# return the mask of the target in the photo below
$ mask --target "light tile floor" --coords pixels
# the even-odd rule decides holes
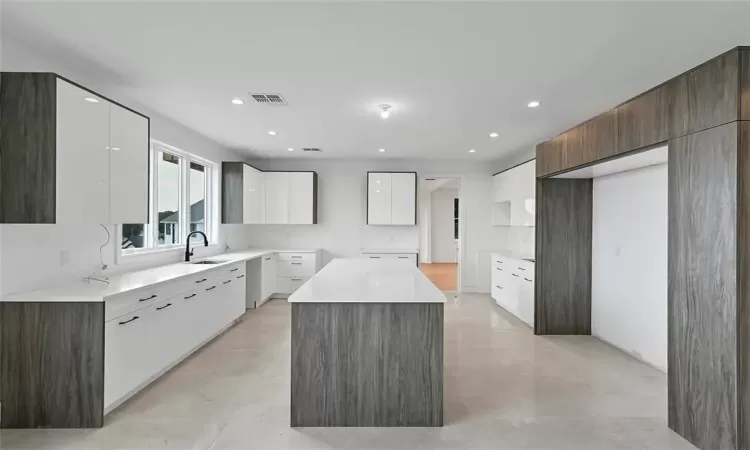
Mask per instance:
[[[628,449],[695,449],[666,426],[666,375],[591,337],[534,337],[531,329],[492,303],[487,295],[468,294],[457,296],[447,294],[445,338],[445,427],[438,429],[414,428],[341,428],[291,429],[288,425],[289,390],[290,310],[287,303],[277,299],[246,315],[240,323],[107,417],[105,428],[94,430],[5,430],[0,433],[0,449],[261,449],[562,449],[579,450]]]

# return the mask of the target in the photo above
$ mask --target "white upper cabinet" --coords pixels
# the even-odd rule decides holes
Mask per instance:
[[[368,173],[368,178],[367,207],[368,213],[367,224],[372,225],[391,225],[392,221],[391,200],[391,173]]]
[[[265,201],[266,205],[265,212],[265,223],[270,224],[288,224],[290,221],[290,172],[265,172]]]
[[[110,137],[109,141],[110,209],[110,216],[109,223],[148,223],[149,149],[149,124],[147,118],[114,104],[110,104],[109,123]]]
[[[493,214],[493,225],[520,226],[535,226],[536,174],[535,159],[525,163],[495,175],[493,179],[494,197]]]
[[[391,176],[391,223],[394,225],[416,225],[416,173],[393,173]]]
[[[265,178],[264,173],[248,165],[243,164],[243,222],[247,224],[261,224],[265,223]]]
[[[404,173],[370,172],[368,176],[367,225],[416,225],[416,173]]]
[[[315,213],[316,189],[314,185],[316,182],[314,172],[292,172],[289,174],[290,180],[290,203],[289,224],[311,224],[316,223]]]

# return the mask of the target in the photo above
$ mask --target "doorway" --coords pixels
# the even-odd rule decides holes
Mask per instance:
[[[420,268],[431,281],[440,289],[447,292],[460,291],[460,287],[461,235],[462,231],[461,216],[462,207],[461,198],[461,181],[460,177],[436,176],[423,178],[420,183]]]

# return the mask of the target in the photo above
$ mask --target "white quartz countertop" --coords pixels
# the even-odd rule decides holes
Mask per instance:
[[[445,303],[446,296],[411,262],[395,260],[373,260],[365,258],[345,258],[332,261],[288,298],[290,303]]]
[[[104,301],[105,298],[157,284],[170,281],[244,261],[263,257],[265,255],[276,253],[315,253],[318,249],[247,249],[245,250],[224,253],[202,258],[197,258],[193,261],[208,260],[217,260],[222,262],[218,264],[208,264],[204,265],[182,262],[159,266],[133,272],[119,273],[108,278],[109,284],[97,281],[79,282],[55,288],[35,290],[5,295],[0,300],[4,302],[91,302]]]
[[[513,259],[529,261],[530,262],[535,262],[535,254],[522,253],[506,250],[504,251],[496,251],[490,252],[490,256],[497,255]]]
[[[387,249],[368,248],[361,250],[360,254],[417,254],[419,249],[413,248],[388,249]]]

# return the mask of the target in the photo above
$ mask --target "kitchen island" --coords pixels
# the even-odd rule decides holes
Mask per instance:
[[[396,260],[351,259],[335,259],[288,298],[292,308],[291,355],[291,404],[290,423],[292,427],[405,427],[409,426],[434,427],[443,425],[443,408],[444,294],[413,264]]]

